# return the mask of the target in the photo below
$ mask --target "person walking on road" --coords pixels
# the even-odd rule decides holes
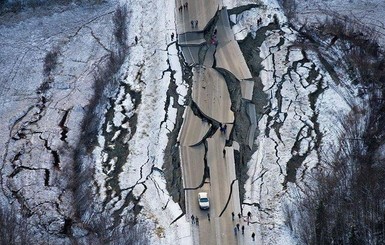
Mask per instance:
[[[138,38],[139,37],[135,36],[135,44],[138,44]]]
[[[245,228],[243,224],[241,229],[242,231],[242,235],[244,235],[244,232]]]
[[[239,220],[241,220],[241,214],[239,212],[238,215]]]
[[[198,26],[198,20],[195,20],[195,28],[199,27]]]
[[[210,221],[210,213],[209,212],[207,213],[208,221]]]
[[[232,212],[231,216],[232,214],[232,221],[234,221],[234,212]]]
[[[172,31],[171,37],[171,41],[175,40],[174,39],[174,33]]]
[[[252,237],[252,241],[255,241],[255,233],[253,232],[251,236]]]
[[[196,225],[199,226],[199,218],[197,217],[196,216],[195,221]]]
[[[237,229],[238,228],[234,227],[234,231],[235,237],[237,234]]]
[[[191,20],[191,27],[194,28],[194,22],[195,21]]]
[[[195,223],[195,219],[194,215],[191,215],[191,220],[193,225]]]
[[[240,227],[239,229],[240,225],[238,222],[236,225],[238,232],[240,229]]]

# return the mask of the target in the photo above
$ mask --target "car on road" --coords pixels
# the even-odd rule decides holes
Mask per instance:
[[[202,209],[209,209],[209,200],[207,192],[199,192],[198,195],[198,199],[199,207]]]

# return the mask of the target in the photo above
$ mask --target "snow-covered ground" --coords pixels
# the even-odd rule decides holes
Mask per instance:
[[[114,118],[108,123],[117,128],[128,128],[132,127],[125,119],[131,118],[133,114],[137,114],[136,132],[130,132],[126,141],[129,154],[118,177],[118,187],[109,185],[110,177],[103,165],[110,165],[109,169],[114,169],[115,159],[108,159],[108,154],[104,150],[109,147],[114,147],[114,139],[107,147],[103,137],[99,137],[100,145],[94,152],[94,156],[97,160],[97,180],[101,188],[99,193],[102,202],[108,201],[106,206],[113,211],[123,208],[121,215],[132,215],[130,210],[131,206],[125,207],[125,200],[131,191],[135,197],[140,198],[139,203],[143,208],[137,217],[139,221],[148,224],[148,234],[151,238],[151,244],[192,244],[192,238],[190,232],[190,225],[184,216],[173,223],[183,212],[178,204],[173,201],[166,189],[165,177],[162,170],[163,166],[164,151],[168,141],[167,134],[173,129],[176,118],[176,109],[172,107],[174,103],[183,103],[187,88],[182,79],[181,66],[179,62],[178,52],[175,41],[171,43],[171,33],[175,32],[175,26],[174,13],[175,5],[174,1],[120,1],[127,5],[130,13],[129,40],[133,40],[137,35],[139,43],[130,49],[129,57],[121,70],[124,81],[119,94],[114,103]],[[131,98],[124,88],[127,84],[131,90],[141,94],[141,104],[134,108],[135,98]],[[173,101],[173,97],[166,98],[171,81],[176,84],[179,101]],[[106,195],[107,189],[120,190],[120,194],[115,192],[108,199]],[[165,109],[167,98],[171,100]]]
[[[384,41],[385,33],[385,19],[383,14],[385,11],[385,3],[381,0],[364,0],[366,1],[354,0],[347,1],[341,0],[324,1],[314,0],[310,0],[308,1],[297,1],[297,10],[298,20],[302,23],[310,23],[315,22],[319,19],[325,18],[325,16],[340,15],[339,17],[347,16],[351,20],[355,21],[368,27],[373,28],[378,32],[380,38]]]
[[[297,36],[296,32],[287,27],[286,19],[278,5],[272,1],[266,1],[266,7],[251,9],[230,17],[234,25],[233,29],[237,39],[242,41],[249,33],[255,38],[259,29],[274,21],[273,16],[277,16],[280,24],[280,29],[267,31],[265,40],[260,47],[256,47],[260,52],[264,69],[260,73],[265,92],[269,97],[266,114],[260,119],[258,128],[261,133],[255,142],[258,148],[248,165],[249,169],[248,173],[249,177],[245,186],[246,191],[244,212],[250,210],[256,215],[255,220],[258,239],[262,244],[298,244],[285,223],[285,217],[284,210],[286,205],[294,200],[298,200],[298,193],[304,185],[309,185],[309,174],[313,168],[316,168],[322,154],[327,154],[328,148],[334,143],[341,131],[340,120],[352,110],[351,105],[348,101],[357,91],[342,84],[336,84],[320,63],[316,54],[306,51],[306,59],[300,49],[292,46]],[[242,5],[237,2],[227,1],[227,5],[236,7]],[[308,6],[314,1],[301,1]],[[316,2],[327,9],[328,5],[321,5],[325,2]],[[257,206],[250,206],[249,203],[257,203]],[[361,103],[357,97],[354,103]],[[355,11],[354,7],[345,11]],[[313,21],[318,17],[313,14]],[[263,21],[258,24],[259,17]]]
[[[4,15],[0,27],[1,48],[0,53],[2,81],[0,114],[3,122],[1,127],[2,183],[3,187],[2,200],[6,202],[14,200],[12,194],[15,190],[21,194],[21,202],[29,208],[40,224],[50,223],[50,232],[60,232],[64,224],[64,217],[72,217],[71,194],[65,190],[66,180],[57,182],[71,167],[71,156],[65,148],[76,148],[80,133],[80,124],[84,114],[84,109],[92,98],[93,77],[96,68],[113,47],[112,17],[119,2],[111,2],[100,5],[90,6],[55,6],[48,14],[38,10],[34,12],[29,10],[13,16],[12,21],[7,21]],[[109,213],[124,208],[120,215],[133,215],[129,210],[133,205],[124,207],[126,196],[131,188],[134,196],[141,196],[139,205],[144,206],[137,218],[147,226],[151,244],[190,244],[189,225],[183,218],[170,225],[183,212],[167,193],[162,169],[164,152],[167,141],[167,134],[173,129],[176,115],[175,103],[184,103],[187,87],[183,82],[176,43],[171,43],[170,34],[175,31],[174,12],[174,1],[121,1],[129,10],[129,23],[128,28],[129,52],[117,79],[124,79],[119,88],[115,98],[111,94],[114,104],[110,107],[114,111],[112,120],[105,119],[106,132],[117,129],[113,138],[108,143],[100,134],[99,145],[93,154],[96,164],[96,180],[100,189],[97,202],[101,203],[107,200],[105,191],[109,189],[108,172],[114,170],[117,158],[109,159],[105,149],[111,148],[123,129],[132,130],[128,119],[137,114],[136,132],[129,132],[124,141],[130,147],[125,149],[130,152],[118,177],[119,195],[122,200],[118,201],[117,193],[110,194],[110,199],[104,204]],[[43,70],[45,55],[49,52],[57,49],[59,54],[56,67],[49,74],[53,79],[48,90],[42,94],[36,93],[46,78]],[[168,108],[165,108],[168,87],[174,78],[180,98],[175,102],[171,96]],[[54,156],[53,152],[59,156],[59,166],[53,166]],[[66,137],[62,139],[63,125],[67,128]],[[46,210],[43,215],[38,208],[43,205]],[[138,97],[132,97],[128,91],[135,91],[131,94]],[[135,36],[139,38],[135,46]],[[19,172],[14,171],[15,165]],[[101,164],[108,165],[109,169]]]
[[[68,149],[75,149],[80,133],[80,120],[92,94],[92,75],[97,65],[107,52],[101,45],[109,46],[112,36],[111,16],[115,8],[112,4],[106,3],[98,6],[56,6],[51,12],[27,10],[18,14],[7,14],[0,17],[0,67],[2,88],[0,90],[0,116],[1,120],[0,133],[1,177],[2,190],[0,197],[3,209],[11,204],[16,208],[21,208],[29,215],[33,230],[39,230],[39,226],[45,227],[46,232],[58,233],[62,230],[66,217],[72,217],[73,208],[69,205],[72,201],[72,194],[67,190],[69,181],[67,173],[71,172],[73,157]],[[55,69],[44,72],[44,58],[49,51],[58,53]]]
[[[80,133],[80,123],[92,95],[93,77],[95,70],[113,47],[113,26],[111,18],[118,2],[110,2],[99,5],[55,7],[48,12],[27,10],[15,15],[0,16],[0,67],[2,88],[0,92],[0,117],[2,121],[0,129],[1,179],[2,183],[1,202],[5,204],[17,199],[32,212],[32,218],[47,228],[49,232],[58,233],[64,228],[64,217],[72,216],[71,195],[66,189],[68,183],[62,179],[73,160],[66,148],[73,149],[77,146]],[[170,33],[175,32],[175,1],[143,0],[120,0],[129,10],[128,34],[129,50],[125,61],[117,77],[122,80],[104,111],[113,115],[101,119],[102,126],[98,136],[98,145],[92,155],[96,165],[95,181],[99,187],[95,202],[100,204],[107,212],[131,217],[133,204],[128,201],[132,195],[140,200],[138,204],[143,207],[137,215],[138,222],[146,226],[152,244],[192,244],[192,226],[182,214],[182,210],[168,193],[163,168],[165,149],[168,141],[167,135],[174,127],[177,115],[173,103],[183,104],[188,88],[182,77],[182,71],[176,43],[171,41]],[[265,7],[251,9],[230,17],[234,25],[233,30],[238,40],[243,40],[249,32],[256,36],[258,30],[273,22],[276,15],[279,19],[280,29],[267,30],[265,39],[259,49],[263,67],[260,77],[269,100],[269,108],[259,121],[259,135],[255,142],[258,148],[250,160],[243,211],[254,213],[250,230],[256,230],[258,244],[297,244],[284,223],[283,207],[307,180],[307,172],[318,163],[319,153],[314,146],[318,144],[326,149],[339,132],[338,120],[350,111],[350,106],[346,99],[351,92],[341,85],[336,85],[320,64],[315,54],[308,52],[306,60],[299,49],[291,46],[297,34],[285,25],[286,19],[276,1],[223,0],[223,5],[229,9],[253,3],[263,3]],[[379,33],[383,34],[382,1],[335,1],[301,1],[298,5],[300,21],[313,20],[327,9],[355,16],[357,20],[378,28]],[[56,49],[59,53],[56,67],[48,75],[44,73],[44,59],[47,53]],[[288,177],[289,160],[298,161],[305,156],[301,165]],[[121,146],[128,156],[119,163],[116,151]],[[48,78],[53,78],[49,84],[49,88],[44,94],[37,92]],[[175,83],[178,101],[169,95],[170,83]],[[245,239],[243,244],[253,244],[252,239]],[[68,129],[63,139],[63,127]],[[318,141],[318,135],[322,133],[322,142]],[[134,44],[136,35],[139,43]],[[114,137],[106,137],[111,132]],[[258,203],[254,207],[248,203]],[[263,22],[257,24],[259,17]]]

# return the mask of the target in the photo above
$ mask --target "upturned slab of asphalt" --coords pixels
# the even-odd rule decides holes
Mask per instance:
[[[204,121],[200,118],[194,115],[193,111],[190,107],[186,107],[184,122],[185,126],[189,129],[179,136],[180,137],[179,141],[180,141],[182,145],[188,146],[192,146],[196,145],[201,142],[204,137],[208,132],[210,128],[210,124]]]
[[[226,9],[222,9],[219,14],[219,19],[217,23],[217,37],[218,43],[216,53],[215,55],[216,59],[217,67],[227,70],[233,74],[239,81],[245,79],[251,79],[252,77],[242,53],[238,44],[234,37],[234,35],[230,26],[227,10]]]
[[[207,134],[214,126],[195,115],[190,107],[186,108],[183,125],[179,137],[180,151],[182,170],[186,199],[186,210],[188,219],[193,215],[199,218],[199,226],[193,224],[192,229],[194,244],[219,244],[224,245],[243,244],[239,237],[234,235],[234,227],[239,220],[232,220],[232,211],[236,215],[241,212],[238,181],[236,177],[233,147],[224,146],[228,139],[234,123],[234,114],[231,110],[231,100],[226,81],[222,74],[212,67],[216,62],[216,68],[222,68],[233,74],[241,83],[243,98],[251,100],[253,86],[252,77],[237,42],[234,38],[228,19],[227,10],[223,8],[219,13],[219,20],[217,24],[217,35],[214,40],[218,40],[218,44],[206,42],[203,38],[204,28],[208,26],[221,6],[218,0],[204,0],[188,1],[188,8],[183,8],[186,1],[177,0],[177,23],[178,43],[188,64],[194,65],[193,72],[192,98],[201,116],[211,119],[215,122],[228,125],[225,133],[218,130],[206,140]],[[210,200],[210,210],[199,210],[197,194],[202,191],[208,192]],[[198,26],[191,25],[191,20],[198,20]]]
[[[182,33],[178,35],[178,45],[182,46],[180,47],[191,46],[198,46],[198,47],[203,45],[206,44],[206,40],[204,38],[203,32],[185,32],[187,33]]]
[[[200,47],[196,46],[184,46],[186,47],[181,47],[183,56],[185,60],[186,63],[191,66],[199,63],[199,55],[198,55]]]
[[[244,79],[240,81],[241,89],[242,98],[243,98],[250,101],[252,100],[253,91],[254,87],[254,80],[248,79]]]

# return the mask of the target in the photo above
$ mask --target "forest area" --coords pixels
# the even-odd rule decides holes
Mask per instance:
[[[379,34],[374,28],[370,28],[348,16],[325,11],[326,18],[320,18],[316,24],[298,24],[296,16],[297,12],[295,0],[290,1],[283,1],[282,5],[291,24],[299,33],[299,38],[294,45],[306,51],[315,52],[324,67],[331,75],[335,83],[352,91],[351,96],[345,99],[352,111],[346,116],[337,115],[339,128],[335,143],[322,149],[319,165],[323,167],[314,170],[311,177],[312,183],[303,187],[298,195],[298,204],[285,207],[286,220],[287,224],[303,244],[385,244],[385,197],[383,190],[385,183],[385,172],[384,151],[385,129],[383,125],[385,109],[384,85],[385,75],[385,60],[384,49],[379,44]]]

